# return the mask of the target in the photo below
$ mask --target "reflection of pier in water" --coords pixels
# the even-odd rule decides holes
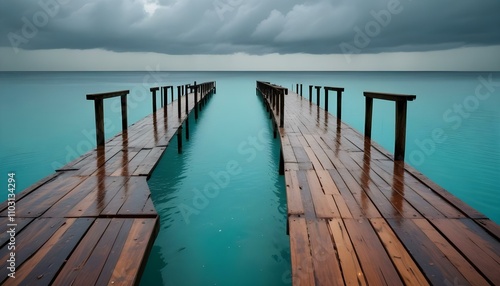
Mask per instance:
[[[406,113],[406,101],[415,100],[414,96],[399,95],[365,92],[366,108],[365,133],[371,136],[371,119],[373,98],[396,101],[396,117],[395,156],[391,155],[367,136],[362,135],[319,107],[320,102],[320,87],[316,86],[318,107],[312,103],[312,92],[313,86],[309,86],[309,99],[301,98],[302,85],[295,86],[299,94],[287,91],[283,87],[264,82],[257,82],[258,93],[265,97],[266,107],[272,116],[276,136],[280,135],[282,151],[280,170],[285,174],[292,264],[292,280],[294,285],[462,285],[500,285],[500,227],[490,220],[434,183],[404,162],[404,148]],[[342,88],[325,87],[325,90],[337,90],[337,114],[341,114],[341,105]]]

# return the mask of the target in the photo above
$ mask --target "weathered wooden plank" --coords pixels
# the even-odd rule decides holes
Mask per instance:
[[[64,222],[53,234],[43,247],[18,268],[16,272],[16,278],[5,281],[4,285],[49,285],[55,277],[64,263],[65,263],[67,258],[74,249],[92,223],[94,219],[86,218],[75,219],[73,218],[67,218]]]
[[[16,202],[16,217],[38,217],[46,211],[55,203],[83,181],[83,178],[75,177],[68,177],[54,180],[41,186],[36,192],[33,192]]]
[[[491,234],[494,236],[500,241],[500,226],[491,220],[489,219],[476,219],[474,220]]]
[[[317,285],[344,285],[344,283],[339,262],[332,242],[332,238],[329,232],[327,220],[314,220],[312,221],[307,221],[307,231],[309,235],[309,241],[312,255],[315,280]]]
[[[93,191],[89,193],[86,197],[82,199],[64,214],[63,215],[67,217],[96,217],[100,216],[102,211],[103,211],[116,195],[121,188],[125,185],[128,178],[126,177],[105,177],[96,185]]]
[[[9,217],[0,217],[0,247],[4,247],[10,240],[11,236],[11,232],[13,234],[17,234],[19,233],[32,222],[34,218],[25,218],[19,217],[15,218],[14,225],[9,225],[13,222],[9,221]],[[12,232],[12,228],[14,228],[15,232]]]
[[[321,218],[327,218],[340,217],[340,212],[336,209],[331,209],[329,205],[326,200],[326,196],[323,191],[315,171],[309,170],[311,171],[307,171],[307,179],[316,215],[316,217]]]
[[[434,285],[445,285],[447,281],[453,283],[459,283],[458,285],[466,284],[466,279],[462,274],[434,243],[427,237],[419,227],[415,224],[413,219],[387,219],[387,221],[400,240],[416,262],[428,280]]]
[[[476,224],[472,219],[432,219],[431,223],[439,229],[470,261],[479,268],[482,273],[495,285],[500,285],[500,277],[499,273],[500,265],[500,243],[493,237]]]
[[[95,272],[83,272],[85,265],[89,262],[89,257],[93,252],[98,242],[106,231],[111,220],[112,219],[96,219],[95,221],[69,258],[62,268],[52,285],[75,285],[79,283],[89,283],[86,285],[94,285],[95,280],[94,279]],[[81,277],[81,281],[77,280],[77,277],[82,273],[84,273],[84,277]],[[105,261],[106,257],[102,260]],[[100,275],[100,272],[96,273]]]
[[[157,219],[134,219],[133,223],[122,250],[120,256],[109,281],[110,284],[121,285],[133,285],[137,284],[141,271],[144,267],[151,247],[153,243],[151,239],[149,239],[156,231],[157,225],[156,227]]]
[[[285,177],[287,197],[287,201],[288,215],[304,215],[304,209],[301,196],[301,192],[298,180],[296,171],[289,170],[285,172]]]
[[[441,235],[435,227],[430,224],[427,220],[423,219],[416,219],[412,221],[425,233],[425,234],[442,252],[445,256],[449,258],[450,262],[461,272],[471,285],[491,285],[485,279],[453,245],[445,238]],[[448,281],[454,283],[456,281]]]
[[[425,277],[418,267],[418,266],[412,258],[384,219],[380,218],[369,219],[373,227],[377,233],[388,254],[399,273],[405,285],[416,285],[421,286],[429,284]]]
[[[367,281],[371,284],[378,285],[401,285],[403,284],[397,272],[381,242],[367,219],[360,219],[356,220],[350,219],[344,219],[344,222],[359,259],[362,268]],[[376,257],[376,263],[373,261],[372,257]]]
[[[290,247],[292,274],[292,281],[294,285],[315,285],[315,282],[313,266],[313,260],[311,254],[307,229],[306,220],[300,217],[292,216],[289,219]]]
[[[367,282],[350,238],[348,233],[344,225],[343,220],[339,219],[333,219],[329,221],[329,225],[330,231],[334,240],[334,245],[339,257],[340,263],[342,270],[342,274],[346,285],[367,285]]]

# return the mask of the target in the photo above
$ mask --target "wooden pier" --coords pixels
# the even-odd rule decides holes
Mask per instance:
[[[286,93],[284,88],[265,82],[257,82],[257,89],[265,99],[266,107],[271,113],[275,130],[279,131],[282,149],[281,168],[285,173],[293,285],[495,285],[500,285],[500,227],[496,224],[403,162],[404,150],[395,148],[403,157],[396,158],[377,144],[311,102],[313,86],[309,85],[309,101],[292,92]],[[400,131],[398,140],[404,144],[404,137]],[[320,101],[319,87],[316,87],[318,105]],[[399,124],[407,118],[400,113]],[[370,92],[369,98],[379,98]],[[410,97],[396,100],[414,100]],[[327,88],[340,91],[344,89]],[[371,106],[366,110],[371,112]]]
[[[161,87],[172,90],[172,101],[168,104],[167,91],[163,95],[164,108],[157,110],[155,93],[158,89],[152,88],[154,113],[131,126],[127,126],[126,91],[92,95],[86,97],[95,101],[97,138],[97,148],[73,161],[17,195],[14,221],[9,221],[9,211],[7,202],[0,204],[0,259],[5,267],[0,268],[0,281],[2,285],[137,285],[158,230],[159,218],[153,205],[147,181],[173,136],[177,134],[177,139],[182,143],[182,125],[189,125],[188,115],[192,110],[199,111],[215,89],[215,82],[191,85],[191,93],[185,96],[184,87],[177,89],[184,95],[173,102],[173,87]],[[103,100],[114,96],[121,96],[122,108],[123,132],[104,143]],[[10,278],[8,266],[15,267],[14,278]],[[10,235],[10,230],[16,231],[14,241]],[[14,254],[13,264],[7,260]]]

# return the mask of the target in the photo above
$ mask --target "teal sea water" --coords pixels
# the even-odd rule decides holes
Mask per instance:
[[[143,278],[143,285],[167,283],[173,285],[280,285],[290,283],[288,239],[286,235],[286,201],[283,178],[276,174],[280,142],[270,136],[270,126],[260,100],[255,94],[255,80],[266,80],[294,89],[296,83],[304,83],[303,92],[306,97],[309,84],[344,87],[342,120],[362,132],[364,121],[364,91],[373,91],[416,94],[418,99],[408,104],[406,161],[452,193],[500,224],[500,190],[498,186],[500,175],[500,73],[398,72],[71,72],[53,73],[0,73],[0,176],[7,178],[7,172],[16,172],[17,188],[19,192],[63,165],[95,147],[94,110],[92,102],[85,100],[86,93],[131,89],[128,99],[129,125],[152,112],[149,87],[167,84],[177,85],[197,81],[217,80],[217,92],[201,114],[197,124],[191,117],[191,137],[182,154],[178,156],[174,140],[163,157],[149,182],[155,204],[161,216],[161,229]],[[394,102],[375,101],[372,138],[393,153],[394,131]],[[105,100],[106,138],[120,132],[120,111],[117,99]],[[336,101],[331,97],[329,109],[334,113]]]

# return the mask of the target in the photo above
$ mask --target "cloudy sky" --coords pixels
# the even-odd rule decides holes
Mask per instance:
[[[164,70],[500,70],[500,0],[313,0],[309,1],[289,0],[39,0],[1,0],[0,5],[0,70],[142,70],[151,66]]]

